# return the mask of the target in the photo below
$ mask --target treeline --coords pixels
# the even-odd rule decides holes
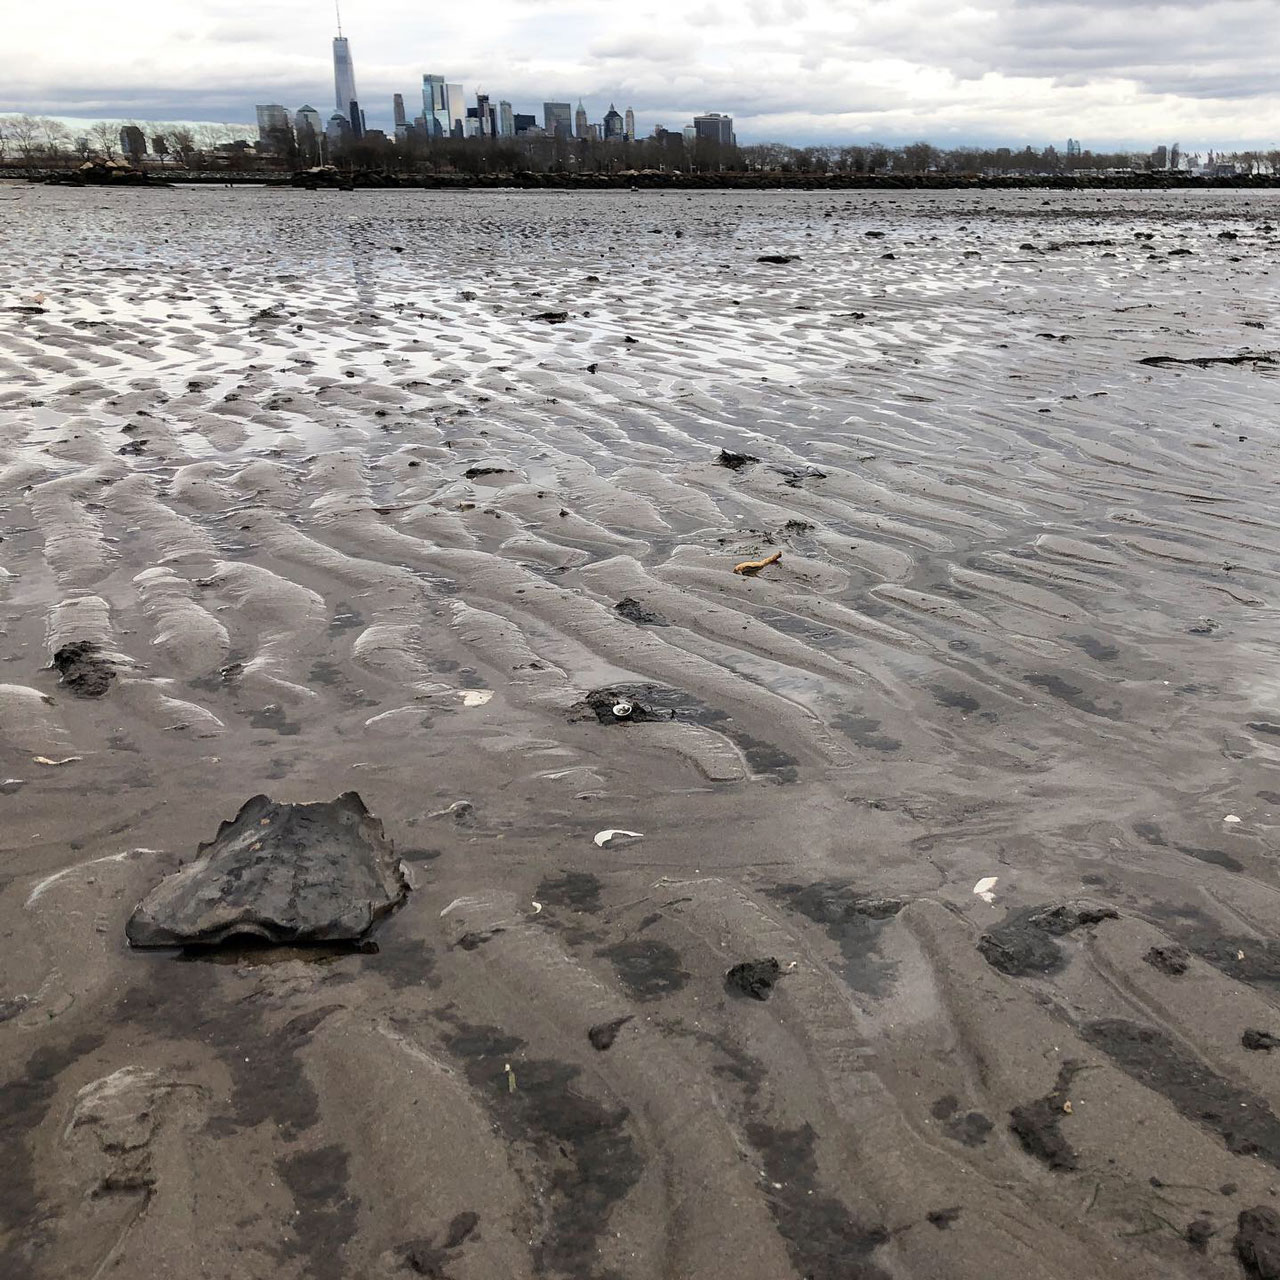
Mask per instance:
[[[1167,170],[1169,153],[1163,148],[1146,155],[1081,151],[1069,154],[1054,148],[938,148],[924,141],[893,147],[876,143],[798,147],[775,143],[729,146],[707,139],[686,140],[682,133],[666,132],[633,141],[594,141],[538,134],[502,138],[430,138],[414,131],[396,141],[376,131],[363,138],[334,143],[308,132],[301,138],[289,128],[252,141],[255,131],[243,126],[217,125],[185,126],[120,121],[95,123],[78,136],[50,117],[0,116],[0,167],[53,170],[75,167],[89,160],[110,161],[126,158],[135,164],[197,173],[220,172],[277,176],[324,164],[349,172],[480,177],[516,173],[606,175],[638,172],[772,174],[813,176],[966,178],[1095,175],[1117,170],[1141,173]],[[1245,176],[1280,175],[1280,150],[1243,150],[1208,155],[1208,168]],[[1179,155],[1174,148],[1175,167],[1202,171],[1201,155]],[[121,131],[143,150],[125,157]]]

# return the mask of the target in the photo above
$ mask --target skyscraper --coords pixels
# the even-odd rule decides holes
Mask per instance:
[[[446,108],[450,123],[447,131],[458,137],[464,136],[464,124],[467,113],[462,84],[451,84],[446,85]]]
[[[294,130],[300,155],[307,164],[315,165],[321,162],[321,150],[320,141],[324,134],[324,126],[318,111],[309,105],[303,105],[294,116]]]
[[[575,125],[574,132],[576,137],[580,139],[586,139],[588,130],[588,115],[581,99],[580,98],[575,114]]]
[[[515,133],[514,118],[512,104],[508,101],[500,101],[498,105],[498,134],[502,137],[512,137]]]
[[[545,131],[550,135],[566,137],[572,136],[573,128],[573,110],[570,103],[564,102],[544,102],[544,113]]]
[[[733,117],[716,112],[694,117],[692,128],[696,139],[717,142],[724,146],[734,146]]]
[[[452,118],[449,111],[447,88],[444,77],[435,75],[424,75],[422,92],[423,100],[423,111],[429,132],[434,136],[449,136],[452,131]]]
[[[333,50],[336,110],[345,116],[350,116],[352,102],[358,101],[353,66],[347,39],[339,34],[333,41]]]
[[[283,105],[275,104],[255,106],[259,139],[265,142],[269,140],[272,133],[281,130],[289,130],[290,126],[289,113]]]
[[[493,133],[490,107],[488,95],[479,91],[476,96],[476,105],[478,126],[477,131],[478,136],[485,137],[492,137]]]
[[[630,142],[634,142],[636,138],[635,125],[635,117],[633,109],[628,107],[625,112],[625,123],[624,136],[626,141]]]
[[[624,124],[622,115],[616,111],[615,105],[611,103],[609,109],[604,118],[604,136],[606,140],[621,140],[624,132]]]
[[[401,93],[393,93],[393,119],[394,125],[398,128],[405,126],[407,121],[403,96]]]

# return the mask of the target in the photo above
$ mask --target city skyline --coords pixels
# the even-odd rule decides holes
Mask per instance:
[[[1272,74],[1280,34],[1260,0],[1174,0],[1163,5],[1100,0],[976,0],[959,10],[941,0],[900,0],[894,5],[807,0],[749,0],[739,22],[718,0],[655,4],[618,16],[567,0],[524,5],[494,0],[481,30],[448,13],[427,21],[408,3],[356,6],[349,1],[342,21],[358,64],[356,81],[370,126],[392,132],[392,93],[410,95],[418,66],[445,68],[448,79],[532,110],[545,101],[591,102],[593,118],[611,102],[634,107],[637,136],[679,125],[711,106],[734,116],[739,142],[932,141],[938,144],[1036,142],[1083,136],[1098,148],[1141,146],[1152,136],[1178,136],[1188,148],[1274,146],[1280,126],[1280,90]],[[80,0],[69,0],[62,13],[68,33],[54,42],[33,14],[19,11],[0,55],[0,110],[80,118],[253,121],[253,105],[269,101],[328,108],[333,11],[291,0],[248,13],[213,0],[191,0],[177,18],[149,0],[134,0],[124,21]]]

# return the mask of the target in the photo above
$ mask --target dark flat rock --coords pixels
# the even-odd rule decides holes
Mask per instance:
[[[375,923],[404,902],[409,889],[390,841],[356,792],[347,792],[331,802],[280,805],[264,795],[253,796],[232,821],[223,823],[213,841],[199,846],[197,860],[161,882],[135,910],[125,930],[133,946],[216,945],[235,935],[249,935],[282,944],[359,940]]]

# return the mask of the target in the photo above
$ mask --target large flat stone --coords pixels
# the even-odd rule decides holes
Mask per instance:
[[[279,944],[360,940],[378,921],[405,901],[409,889],[390,841],[356,792],[347,792],[331,802],[282,805],[261,794],[249,799],[232,821],[223,823],[213,841],[199,846],[195,862],[163,880],[138,906],[127,924],[127,937],[133,946],[215,945],[234,935],[253,935]]]

